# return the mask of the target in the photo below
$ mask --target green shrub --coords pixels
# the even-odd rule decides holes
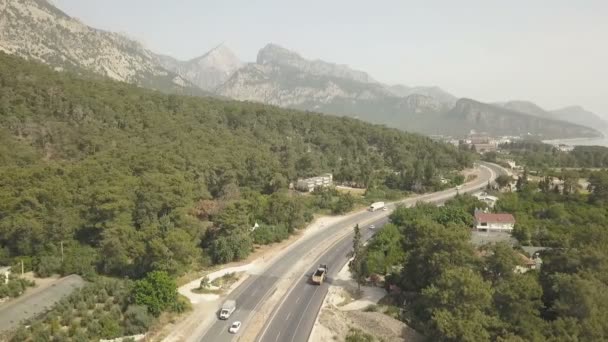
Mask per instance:
[[[279,242],[289,237],[289,233],[288,228],[284,225],[278,224],[280,225],[262,225],[253,232],[253,237],[254,243],[264,245]]]
[[[179,295],[171,308],[171,311],[178,313],[182,313],[191,310],[192,306],[190,302],[187,298]]]
[[[123,332],[122,328],[119,323],[113,316],[109,314],[102,316],[99,320],[101,327],[101,332],[100,334],[103,338],[108,339],[116,338],[122,336]]]
[[[142,305],[129,305],[124,315],[124,331],[126,335],[133,335],[143,333],[151,326],[154,321],[154,317],[149,313],[147,307]]]
[[[49,255],[42,255],[37,259],[34,267],[34,271],[38,277],[48,277],[54,274],[59,274],[61,270],[61,259],[59,256]]]
[[[157,316],[177,300],[177,286],[174,280],[165,272],[160,271],[156,271],[150,273],[143,279],[136,282],[133,291],[133,297],[135,304],[147,306],[149,312],[155,316]]]
[[[101,337],[102,329],[102,327],[98,319],[89,319],[86,327],[89,335],[89,336],[99,338],[97,337]]]
[[[345,339],[345,342],[374,342],[375,338],[371,335],[364,332],[358,329],[351,329],[347,335]]]
[[[11,340],[12,341],[18,342],[23,341],[27,341],[31,336],[31,330],[26,329],[24,326],[20,326],[15,332],[12,337]]]
[[[374,304],[370,304],[372,305],[368,305],[364,310],[364,312],[377,312],[378,310],[378,306]]]

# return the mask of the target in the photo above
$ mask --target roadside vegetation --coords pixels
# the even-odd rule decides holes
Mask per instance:
[[[18,276],[10,275],[8,281],[3,274],[0,278],[0,299],[10,298],[14,298],[18,297],[24,293],[27,288],[35,286],[35,282],[30,280],[24,279]]]
[[[354,328],[352,328],[349,332],[345,338],[345,342],[372,342],[377,341],[373,336],[358,329]]]
[[[199,287],[192,290],[192,292],[196,293],[205,294],[222,294],[227,290],[235,283],[240,279],[240,274],[232,272],[226,274],[211,281],[206,276],[201,279]]]
[[[89,341],[103,339],[108,339],[145,333],[156,321],[163,312],[182,312],[189,309],[189,302],[178,297],[177,289],[173,280],[165,272],[151,272],[143,279],[136,281],[130,281],[100,278],[62,300],[41,318],[36,318],[26,326],[21,326],[13,335],[11,341]]]
[[[549,188],[541,182],[520,182],[517,192],[502,194],[494,210],[513,213],[517,220],[514,236],[524,245],[552,247],[540,253],[543,263],[539,271],[532,271],[522,274],[513,271],[521,263],[520,252],[503,242],[477,249],[470,243],[470,230],[473,208],[481,206],[481,202],[470,196],[459,196],[442,207],[420,204],[411,209],[399,208],[391,216],[392,223],[377,234],[364,251],[367,275],[378,274],[384,278],[387,289],[397,287],[401,291],[393,294],[393,300],[403,311],[397,316],[434,341],[598,341],[608,339],[608,280],[605,275],[608,268],[608,171],[590,172],[590,194],[582,194],[575,190]]]

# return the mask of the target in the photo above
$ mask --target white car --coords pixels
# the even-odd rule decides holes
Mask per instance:
[[[375,225],[371,225],[370,224],[369,229],[375,229]]]
[[[241,322],[240,321],[236,321],[234,322],[233,322],[229,329],[229,332],[234,334],[238,332],[241,326]]]

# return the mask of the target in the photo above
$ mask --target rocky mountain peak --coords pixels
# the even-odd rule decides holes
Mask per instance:
[[[51,65],[57,70],[65,70],[86,71],[106,76],[115,80],[137,84],[146,87],[172,92],[186,91],[192,94],[199,90],[194,88],[189,82],[163,68],[155,62],[154,55],[139,43],[119,34],[92,28],[69,16],[45,0],[0,0],[0,51]]]
[[[230,75],[244,64],[235,54],[231,49],[227,47],[225,43],[222,43],[203,55],[187,62],[205,68],[214,68],[222,71]]]
[[[181,61],[169,56],[157,55],[157,61],[165,68],[178,74],[202,89],[208,91],[212,91],[225,82],[233,75],[235,71],[242,67],[243,63],[226,44],[222,43],[201,56],[192,59],[188,61]]]
[[[304,58],[303,58],[298,54],[294,52],[275,44],[270,43],[265,46],[258,51],[256,62],[257,64],[278,63],[278,64],[285,63],[290,63],[305,62]]]
[[[320,60],[310,60],[306,59],[299,54],[275,44],[268,44],[258,52],[256,64],[274,64],[291,67],[303,72],[314,75],[335,77],[347,79],[354,81],[366,83],[377,83],[374,79],[365,72],[352,69],[346,65],[330,63]]]

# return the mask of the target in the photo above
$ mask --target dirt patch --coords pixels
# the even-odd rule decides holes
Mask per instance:
[[[322,308],[318,324],[316,325],[312,335],[310,341],[321,342],[330,342],[342,340],[352,328],[356,328],[386,342],[393,341],[397,342],[410,341],[416,342],[424,340],[422,336],[402,322],[379,312],[347,311],[342,311],[334,307]]]
[[[222,294],[228,291],[244,274],[244,272],[230,272],[211,280],[207,277],[202,278],[204,279],[206,278],[207,283],[203,285],[203,281],[201,279],[201,285],[197,288],[190,290],[194,293],[199,294]]]
[[[342,186],[336,186],[336,190],[343,193],[349,193],[353,195],[359,196],[363,196],[365,193],[367,189],[363,188],[357,188]]]
[[[423,337],[402,322],[390,316],[387,307],[376,304],[386,296],[386,291],[382,288],[367,286],[362,286],[360,292],[352,278],[347,264],[336,276],[336,280],[339,280],[339,286],[330,286],[318,318],[315,324],[309,341],[321,342],[343,341],[351,329],[355,328],[385,341],[423,341]]]
[[[5,331],[10,330],[16,327],[23,321],[41,314],[53,307],[58,301],[72,293],[76,289],[84,286],[85,282],[82,278],[76,275],[72,275],[66,277],[49,281],[45,280],[37,281],[38,286],[27,291],[19,297],[9,301],[0,306],[0,331]]]

